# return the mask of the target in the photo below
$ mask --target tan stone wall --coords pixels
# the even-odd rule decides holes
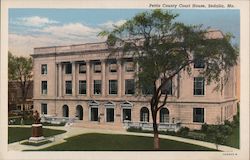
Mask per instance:
[[[69,54],[61,53],[55,57],[54,54],[48,55],[41,55],[34,58],[34,66],[33,70],[34,74],[34,108],[40,111],[41,109],[41,103],[48,103],[48,114],[61,117],[63,112],[62,109],[63,105],[67,105],[69,108],[69,117],[75,117],[76,113],[76,105],[82,105],[84,114],[82,123],[99,123],[97,122],[90,122],[88,101],[94,100],[100,103],[99,110],[99,114],[102,114],[100,124],[108,124],[105,121],[105,110],[104,103],[111,101],[115,104],[115,122],[110,125],[121,126],[122,116],[122,112],[121,103],[128,101],[133,104],[132,108],[132,122],[140,122],[140,111],[142,107],[148,107],[150,115],[149,121],[152,122],[150,106],[149,105],[150,96],[141,96],[137,93],[134,95],[125,95],[125,79],[134,79],[134,72],[125,72],[125,64],[122,59],[117,59],[118,68],[116,73],[109,72],[109,67],[105,60],[109,54],[107,51],[87,51],[85,52],[73,52]],[[193,107],[199,107],[204,108],[205,112],[204,118],[206,123],[211,124],[221,123],[227,119],[232,119],[232,116],[236,114],[236,103],[233,101],[235,97],[235,72],[233,69],[230,73],[229,82],[224,85],[224,90],[214,90],[217,84],[213,83],[209,85],[205,84],[205,95],[197,96],[193,95],[194,77],[199,76],[199,70],[193,68],[191,76],[183,72],[180,73],[179,87],[177,77],[173,77],[173,95],[168,97],[168,103],[166,107],[169,111],[170,123],[173,118],[181,121],[183,125],[194,129],[200,127],[202,123],[193,123]],[[93,95],[93,80],[102,80],[102,95]],[[109,95],[109,80],[118,80],[118,95]],[[79,80],[87,80],[87,95],[79,95],[78,90]],[[79,69],[77,61],[85,61],[87,64],[87,73],[83,74],[79,74]],[[94,73],[93,66],[91,60],[101,60],[101,73]],[[65,95],[65,80],[72,80],[72,95]],[[65,68],[62,64],[62,62],[69,62],[73,64],[72,69],[72,74],[66,75],[65,72]],[[48,91],[47,95],[41,95],[41,81],[46,80],[48,84]],[[47,64],[48,68],[48,72],[47,75],[41,75],[41,64]],[[158,114],[157,120],[159,123],[159,112]],[[226,100],[231,102],[223,102]]]

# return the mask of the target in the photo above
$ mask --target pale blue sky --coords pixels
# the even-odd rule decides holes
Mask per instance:
[[[9,48],[14,54],[21,55],[27,55],[32,54],[34,47],[74,44],[80,44],[89,42],[104,41],[101,38],[96,36],[101,30],[112,27],[112,24],[121,24],[126,20],[132,18],[135,14],[147,10],[145,9],[73,9],[9,9]],[[230,32],[236,37],[233,41],[233,43],[239,44],[240,28],[240,14],[239,10],[217,10],[177,9],[171,12],[176,13],[180,14],[175,20],[189,24],[202,24],[206,27],[209,27],[219,29],[225,33]]]

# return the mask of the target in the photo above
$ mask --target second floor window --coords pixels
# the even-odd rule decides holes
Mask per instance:
[[[47,94],[47,81],[42,81],[41,86],[41,90],[43,95]]]
[[[135,92],[135,84],[134,79],[128,79],[126,80],[125,81],[125,94],[134,94]]]
[[[102,90],[101,84],[101,80],[94,80],[94,94],[96,95],[100,95],[101,93],[101,88]]]
[[[194,77],[194,84],[193,88],[194,86],[193,94],[196,95],[204,95],[204,77]]]
[[[46,73],[47,75],[47,64],[42,64],[41,67],[41,74],[45,75]]]
[[[79,94],[86,94],[86,81],[84,80],[80,80],[79,83]]]
[[[66,81],[65,84],[65,90],[66,88],[65,93],[68,94],[72,94],[72,81]]]
[[[72,72],[72,64],[70,63],[66,63],[65,66],[65,74],[71,74]]]
[[[109,80],[109,94],[117,94],[117,80]]]
[[[163,87],[161,91],[163,94],[172,95],[172,79],[170,79],[170,81],[169,79]]]

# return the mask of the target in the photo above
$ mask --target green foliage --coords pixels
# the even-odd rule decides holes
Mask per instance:
[[[189,132],[189,128],[187,127],[181,127],[179,131],[178,130],[177,135],[186,136],[187,136]]]
[[[13,54],[9,52],[8,55],[8,74],[9,80],[27,81],[31,79],[32,75],[32,59],[30,58],[23,57],[19,57],[12,55]]]

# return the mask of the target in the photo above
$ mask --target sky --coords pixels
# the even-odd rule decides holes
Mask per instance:
[[[33,53],[33,49],[36,47],[41,47],[63,45],[81,44],[93,42],[100,42],[105,41],[105,37],[98,37],[97,35],[101,30],[112,29],[113,25],[120,25],[130,19],[138,13],[145,11],[147,9],[27,9],[18,9],[9,9],[9,51],[18,56],[28,56]],[[232,42],[239,45],[240,29],[240,14],[239,10],[219,9],[215,10],[183,9],[170,10],[180,15],[175,20],[187,24],[202,24],[205,28],[210,27],[214,29],[219,29],[224,33],[231,32],[235,37]]]

